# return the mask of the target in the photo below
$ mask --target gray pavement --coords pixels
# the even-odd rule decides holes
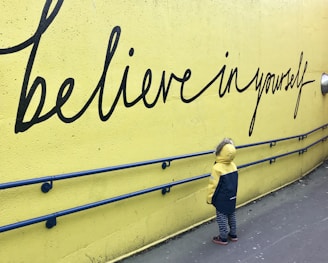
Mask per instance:
[[[166,241],[141,253],[122,260],[121,263],[178,263],[191,262],[210,263],[214,262],[237,263],[255,263],[259,262],[270,263],[280,262],[285,263],[328,263],[328,243],[325,238],[328,237],[328,163],[327,161],[307,176],[291,185],[238,209],[237,208],[238,231],[239,241],[223,246],[217,245],[211,242],[212,237],[218,234],[218,227],[214,220],[202,225],[175,238]]]

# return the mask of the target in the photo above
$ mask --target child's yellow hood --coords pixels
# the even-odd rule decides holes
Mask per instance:
[[[220,152],[220,153],[216,158],[216,162],[219,163],[229,164],[230,163],[234,160],[236,153],[236,151],[235,147],[231,144],[228,144],[224,145]]]

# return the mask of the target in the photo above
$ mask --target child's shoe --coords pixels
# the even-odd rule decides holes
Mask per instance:
[[[227,239],[223,239],[219,236],[215,236],[217,237],[213,237],[212,242],[213,240],[213,243],[221,245],[227,245],[228,243]]]
[[[238,239],[237,235],[231,235],[229,232],[228,236],[229,240],[232,240],[230,241],[234,242],[238,241]]]

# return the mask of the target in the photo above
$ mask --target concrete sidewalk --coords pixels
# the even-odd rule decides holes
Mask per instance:
[[[215,221],[209,222],[175,238],[167,241],[139,254],[120,261],[124,263],[188,263],[194,262],[205,263],[219,262],[232,263],[252,263],[257,262],[274,263],[278,262],[287,263],[323,263],[328,262],[328,219],[328,161],[319,167],[307,176],[287,187],[269,195],[237,210],[237,217],[239,241],[225,246],[217,245],[211,242],[212,237],[218,234],[218,228]]]

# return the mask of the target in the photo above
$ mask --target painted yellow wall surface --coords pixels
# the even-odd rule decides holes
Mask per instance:
[[[218,1],[205,0],[161,1],[103,1],[93,0],[71,1],[35,1],[0,0],[0,185],[10,182],[138,162],[211,150],[223,137],[232,137],[238,146],[306,133],[328,122],[327,95],[322,94],[320,86],[321,75],[328,70],[327,1],[258,0]],[[127,255],[189,228],[214,216],[214,209],[205,203],[207,178],[172,187],[169,193],[162,195],[160,190],[58,218],[56,227],[46,229],[44,222],[0,233],[0,262],[109,262]],[[172,161],[169,167],[162,169],[160,163],[53,182],[53,190],[45,194],[40,191],[41,183],[0,190],[0,227],[132,192],[209,173],[215,156],[209,155]],[[282,158],[271,164],[267,162],[241,169],[237,204],[241,205],[281,187],[301,177],[325,159],[328,153],[327,143],[321,141],[303,154],[296,154]],[[327,135],[327,129],[320,129],[303,140],[297,139],[279,142],[273,148],[267,144],[238,150],[236,164],[240,165],[303,148]]]

